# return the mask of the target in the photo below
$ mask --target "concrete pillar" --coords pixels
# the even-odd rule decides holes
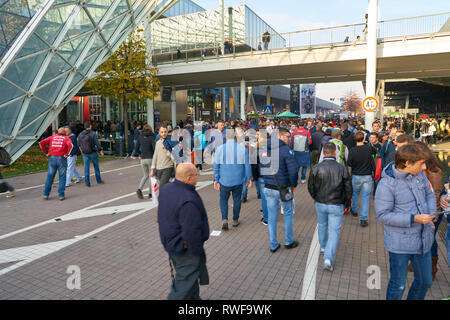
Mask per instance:
[[[225,88],[222,88],[221,91],[221,118],[224,122],[226,119],[226,110],[225,93]]]
[[[246,96],[246,83],[244,79],[242,77],[240,88],[240,115],[242,120],[246,120],[246,112],[245,108]]]
[[[172,85],[171,100],[171,115],[172,127],[174,128],[176,125],[176,86],[174,85]]]
[[[405,105],[405,109],[408,109],[409,107],[410,101],[410,97],[409,93],[406,97]]]
[[[267,86],[266,91],[266,105],[271,105],[271,90],[270,86]]]
[[[105,100],[106,106],[106,111],[105,109],[106,117],[106,121],[110,121],[111,119],[111,108],[110,99],[108,96]]]
[[[377,61],[377,31],[378,9],[378,0],[368,0],[368,31],[367,50],[366,73],[366,97],[375,97],[376,93],[376,83]],[[370,130],[375,117],[375,112],[366,112],[365,117],[365,129]]]
[[[155,130],[154,123],[154,100],[152,99],[147,99],[147,123],[151,126],[153,130]]]

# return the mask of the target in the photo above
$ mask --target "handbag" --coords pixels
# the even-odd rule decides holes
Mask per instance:
[[[294,197],[292,189],[290,186],[282,186],[284,187],[279,186],[278,182],[276,178],[275,174],[273,175],[276,185],[277,183],[278,189],[279,187],[281,201],[286,202],[292,201]]]

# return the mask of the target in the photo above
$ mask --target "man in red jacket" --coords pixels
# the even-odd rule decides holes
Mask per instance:
[[[67,157],[70,153],[72,149],[72,143],[70,138],[66,137],[64,128],[60,128],[57,134],[49,137],[40,142],[40,146],[43,152],[49,157],[47,178],[44,189],[44,199],[48,201],[54,179],[57,171],[59,172],[59,183],[58,194],[60,201],[65,200],[65,189],[67,165]]]

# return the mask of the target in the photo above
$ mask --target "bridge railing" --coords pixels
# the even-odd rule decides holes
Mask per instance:
[[[216,59],[228,59],[237,55],[256,54],[254,53],[264,54],[271,53],[275,51],[308,50],[325,47],[366,45],[366,24],[356,24],[306,30],[284,33],[272,34],[270,38],[281,37],[285,38],[285,46],[277,47],[272,44],[277,41],[271,41],[267,50],[265,50],[261,35],[242,38],[233,38],[228,49],[224,48],[224,44],[216,40],[205,43],[199,43],[187,45],[191,49],[168,48],[152,49],[153,63],[157,65]],[[390,41],[403,41],[415,38],[435,37],[444,34],[450,34],[450,12],[437,14],[420,16],[416,17],[379,21],[377,25],[377,35],[379,43]],[[257,47],[260,42],[261,48]]]

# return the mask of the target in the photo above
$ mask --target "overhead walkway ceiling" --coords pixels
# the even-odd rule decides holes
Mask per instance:
[[[35,142],[55,119],[58,114],[85,83],[99,65],[113,53],[133,30],[152,14],[146,24],[156,19],[178,2],[178,0],[97,0],[79,1],[57,0],[26,0],[8,1],[0,0],[0,146],[6,146],[14,161]]]

